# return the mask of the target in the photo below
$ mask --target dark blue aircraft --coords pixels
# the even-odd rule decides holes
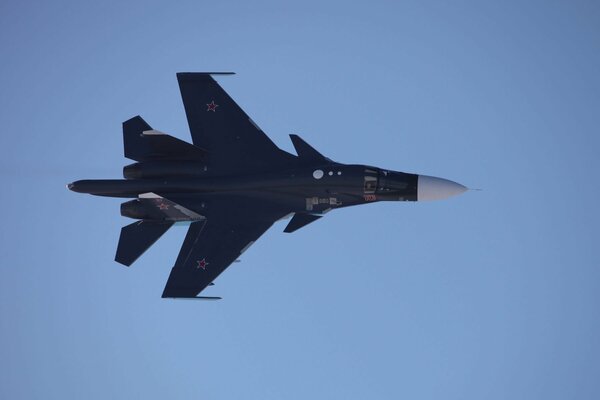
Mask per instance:
[[[296,135],[290,135],[297,154],[293,155],[278,148],[229,96],[212,77],[215,73],[179,73],[177,76],[192,138],[191,144],[153,129],[139,115],[123,123],[124,156],[137,162],[123,168],[124,180],[80,180],[67,185],[71,191],[109,197],[135,198],[121,204],[121,215],[139,220],[122,228],[115,260],[128,267],[178,221],[191,224],[161,297],[213,299],[217,297],[198,297],[199,293],[208,286],[277,220],[292,216],[284,231],[293,232],[320,218],[330,210],[379,201],[417,201],[442,199],[465,192],[466,188],[460,184],[441,178],[392,171],[365,165],[349,165],[336,162],[324,156]]]

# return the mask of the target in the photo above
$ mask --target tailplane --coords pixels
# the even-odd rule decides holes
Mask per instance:
[[[150,221],[146,220],[133,223],[122,228],[115,258],[116,261],[126,266],[130,266],[168,230],[174,223],[169,221]]]

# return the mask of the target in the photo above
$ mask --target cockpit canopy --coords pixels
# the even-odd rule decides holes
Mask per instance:
[[[396,194],[404,196],[409,196],[412,194],[416,194],[417,184],[417,175],[378,169],[374,168],[365,170],[365,184],[364,189],[365,193],[382,195],[389,194]]]

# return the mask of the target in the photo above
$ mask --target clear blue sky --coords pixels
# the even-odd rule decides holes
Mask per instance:
[[[0,229],[0,399],[122,398],[279,399],[597,399],[600,391],[600,261],[599,240],[600,6],[594,1],[499,1],[250,2],[87,2],[3,1],[0,5],[0,171],[4,216]],[[113,261],[120,227],[130,222],[119,215],[119,200],[70,193],[64,184],[83,178],[119,178],[123,164],[121,122],[140,113],[154,128],[190,140],[175,72],[233,70],[239,75],[220,79],[222,85],[281,148],[292,150],[288,135],[295,132],[333,160],[445,177],[483,190],[438,203],[383,203],[338,211],[291,235],[281,233],[286,223],[278,223],[207,291],[225,298],[213,303],[160,300],[160,295],[186,230],[172,229],[129,270]]]

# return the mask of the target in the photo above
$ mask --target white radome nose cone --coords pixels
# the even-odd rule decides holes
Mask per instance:
[[[468,189],[464,186],[452,181],[441,178],[423,175],[418,175],[417,192],[417,200],[422,201],[446,199],[446,198],[464,193]]]

